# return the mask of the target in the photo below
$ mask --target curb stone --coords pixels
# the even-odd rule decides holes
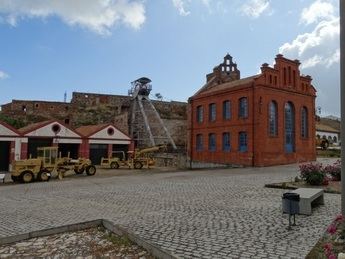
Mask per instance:
[[[18,242],[33,238],[59,234],[67,232],[72,232],[76,231],[83,230],[95,227],[102,226],[106,229],[120,236],[125,236],[131,241],[142,247],[150,253],[155,257],[161,259],[181,259],[177,256],[148,242],[144,239],[125,229],[118,225],[114,224],[108,220],[102,219],[98,219],[96,220],[90,221],[67,225],[64,226],[45,229],[22,234],[5,237],[0,237],[0,245],[4,245]]]

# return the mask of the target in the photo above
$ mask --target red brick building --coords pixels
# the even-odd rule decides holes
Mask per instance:
[[[214,68],[213,73],[206,75],[207,82],[196,94],[189,99],[188,138],[189,136],[188,151],[192,164],[204,163],[237,164],[251,166],[265,166],[315,160],[316,156],[315,145],[315,122],[314,118],[316,91],[311,82],[311,77],[300,74],[299,61],[286,59],[281,55],[276,55],[274,68],[265,63],[261,66],[261,74],[241,79],[237,64],[232,61],[230,54],[224,57],[224,62]]]

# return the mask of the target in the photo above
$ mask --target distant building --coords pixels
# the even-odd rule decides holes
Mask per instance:
[[[316,160],[315,141],[315,107],[316,89],[311,85],[312,77],[301,75],[299,68],[300,62],[296,60],[290,60],[280,55],[276,56],[274,68],[265,63],[261,66],[261,74],[241,79],[237,64],[233,62],[232,58],[228,53],[220,65],[215,67],[212,73],[206,76],[207,82],[196,94],[189,98],[188,123],[188,153],[193,165],[214,163],[219,164],[237,164],[249,166],[265,166]]]
[[[90,158],[95,165],[100,164],[102,157],[107,157],[112,156],[113,151],[122,151],[126,152],[133,149],[132,142],[129,136],[124,133],[111,124],[91,125],[83,126],[74,130],[67,125],[56,120],[50,120],[32,124],[18,130],[5,123],[0,120],[0,171],[6,171],[11,170],[11,163],[15,160],[17,160],[37,157],[37,148],[42,147],[57,146],[62,157],[70,157],[75,159],[79,157]]]
[[[335,143],[335,144],[339,143],[340,139],[339,137],[340,131],[328,125],[320,123],[316,123],[316,137],[319,139],[326,139],[330,142],[328,143]]]

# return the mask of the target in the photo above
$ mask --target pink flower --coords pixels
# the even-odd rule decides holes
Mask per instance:
[[[331,243],[327,243],[324,245],[324,249],[326,252],[330,252],[332,249],[333,248]]]
[[[327,229],[327,231],[328,233],[333,235],[333,234],[336,232],[337,228],[335,224],[331,224]]]
[[[342,214],[341,214],[337,215],[337,217],[335,219],[336,222],[340,222],[344,221],[344,218]]]
[[[332,253],[329,255],[328,254],[328,259],[337,259],[336,255]]]

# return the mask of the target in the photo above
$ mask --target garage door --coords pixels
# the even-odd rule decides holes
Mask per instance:
[[[58,145],[59,151],[60,152],[62,157],[67,157],[69,152],[70,159],[71,158],[76,159],[78,158],[79,144],[64,144],[62,143]]]
[[[10,142],[2,142],[1,140],[0,145],[0,171],[8,171],[9,167],[10,153]]]
[[[101,163],[101,158],[104,157],[108,157],[108,145],[106,144],[90,144],[90,160],[91,160],[93,164],[98,165]]]
[[[31,154],[32,159],[37,157],[37,148],[40,147],[48,147],[52,146],[52,138],[43,138],[45,139],[39,138],[29,138],[28,143],[28,158],[29,158]]]

